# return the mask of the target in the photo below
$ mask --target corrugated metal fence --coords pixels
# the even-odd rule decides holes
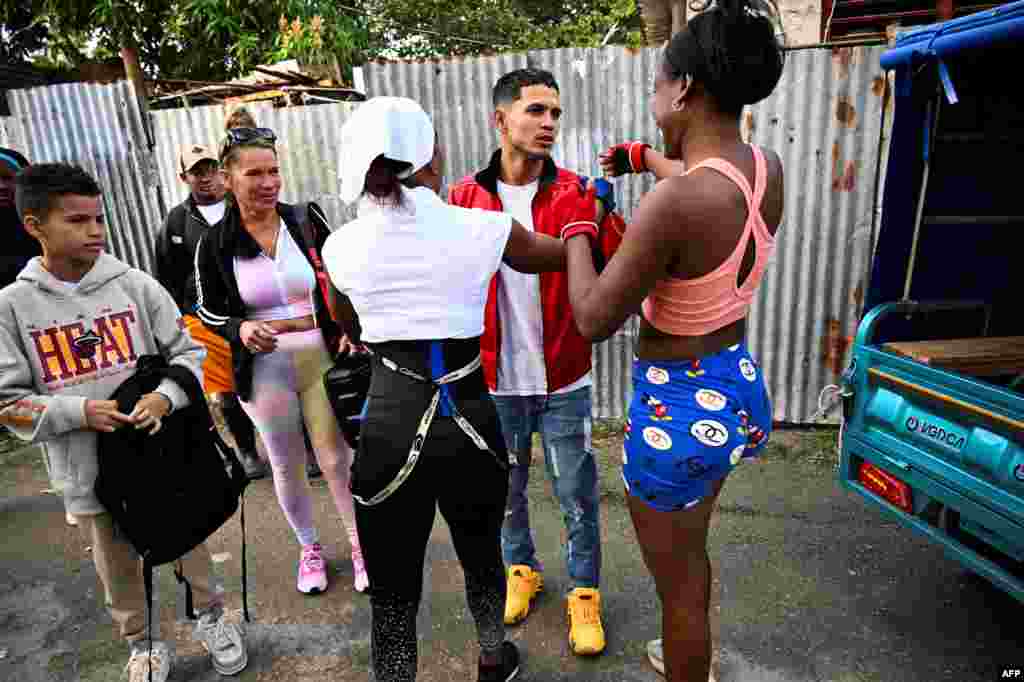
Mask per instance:
[[[21,151],[25,148],[22,138],[21,129],[17,119],[13,117],[0,117],[0,147],[12,148]]]
[[[774,402],[776,420],[805,423],[815,411],[820,390],[837,379],[849,337],[854,334],[874,237],[872,230],[879,140],[886,85],[877,60],[882,48],[845,48],[837,50],[818,49],[789,52],[783,78],[772,97],[748,109],[741,126],[746,136],[781,155],[787,177],[786,208],[774,261],[750,316],[749,343],[763,366]],[[612,47],[600,49],[564,49],[488,58],[412,63],[372,63],[364,67],[368,96],[393,95],[416,98],[434,117],[447,153],[449,181],[482,167],[497,144],[491,121],[490,89],[498,77],[509,70],[529,65],[551,70],[559,82],[564,113],[555,160],[585,175],[598,173],[597,154],[614,143],[635,139],[659,140],[649,105],[658,49],[634,51]],[[623,417],[628,406],[635,322],[595,350],[595,416]],[[627,217],[653,182],[649,177],[617,180],[617,200]]]
[[[338,171],[344,156],[340,147],[340,129],[357,104],[339,103],[297,107],[275,108],[269,104],[247,105],[259,125],[273,129],[278,137],[278,148],[283,180],[282,202],[315,201],[324,209],[333,227],[340,225],[353,217],[339,197]],[[170,208],[188,196],[188,187],[179,179],[178,154],[183,145],[201,144],[209,146],[215,153],[224,136],[224,127],[227,111],[221,106],[152,111],[153,124],[157,134],[155,149],[162,187]]]
[[[873,220],[879,149],[886,82],[877,63],[881,48],[808,49],[789,53],[784,77],[771,98],[747,110],[741,128],[752,141],[777,151],[787,175],[786,208],[775,257],[750,318],[749,343],[762,364],[774,400],[776,420],[803,423],[815,412],[820,389],[836,380],[857,321],[874,239]],[[565,112],[555,158],[559,164],[585,174],[598,173],[597,154],[611,144],[630,139],[658,140],[650,108],[650,90],[659,50],[568,49],[440,62],[370,64],[364,67],[368,95],[400,95],[415,98],[434,116],[446,154],[449,182],[483,166],[497,143],[491,124],[490,89],[500,74],[527,65],[550,69],[559,81]],[[27,152],[33,161],[66,160],[78,162],[96,175],[104,188],[113,252],[131,264],[151,271],[153,239],[168,208],[186,197],[186,187],[179,181],[176,157],[182,144],[218,145],[226,116],[222,106],[152,112],[153,152],[130,83],[109,85],[74,84],[11,92],[8,96],[14,116],[1,122],[0,139]],[[314,200],[323,206],[336,227],[351,217],[350,211],[338,198],[338,166],[344,162],[339,129],[357,104],[330,104],[284,109],[259,104],[249,107],[260,125],[273,128],[279,134],[285,201]],[[595,347],[595,417],[624,417],[630,394],[630,371],[636,326],[634,319],[612,339]],[[628,218],[652,181],[649,177],[617,180],[617,200]]]
[[[132,85],[126,81],[107,85],[77,83],[11,91],[7,95],[12,115],[3,125],[5,135],[34,163],[64,161],[80,165],[95,176],[103,189],[104,212],[108,222],[109,245],[113,254],[134,266],[152,273],[155,236],[165,214],[148,134]]]

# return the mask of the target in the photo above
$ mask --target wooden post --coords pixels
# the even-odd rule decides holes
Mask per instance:
[[[332,53],[330,57],[331,70],[335,84],[343,86],[345,85],[345,83],[337,55]]]
[[[676,33],[685,27],[687,16],[687,0],[637,0],[644,25],[645,42],[650,46],[661,47]]]
[[[126,78],[133,83],[138,101],[140,110],[144,117],[148,110],[147,95],[144,75],[139,61],[137,49],[133,46],[123,46],[119,52],[123,62]]]

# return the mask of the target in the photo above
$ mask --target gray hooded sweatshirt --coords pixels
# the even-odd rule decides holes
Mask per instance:
[[[139,356],[160,353],[171,363],[186,367],[202,381],[201,364],[206,351],[192,340],[169,293],[152,277],[104,253],[78,284],[59,281],[43,267],[38,256],[30,261],[14,283],[0,290],[0,422],[25,441],[45,443],[52,485],[64,495],[69,511],[76,514],[98,514],[104,511],[93,491],[97,473],[97,432],[87,427],[84,402],[89,399],[108,400],[117,387],[133,374]],[[169,397],[175,410],[186,406],[189,400],[181,388],[168,378],[157,389]]]

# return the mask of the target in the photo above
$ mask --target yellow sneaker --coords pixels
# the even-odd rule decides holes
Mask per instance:
[[[507,588],[507,594],[504,619],[505,625],[512,625],[520,622],[526,618],[529,612],[531,602],[543,587],[543,580],[542,573],[524,565],[513,565],[508,569]]]
[[[595,655],[600,653],[606,648],[605,639],[600,612],[600,594],[597,589],[587,588],[576,588],[569,594],[568,601],[569,636],[571,648],[576,655]]]

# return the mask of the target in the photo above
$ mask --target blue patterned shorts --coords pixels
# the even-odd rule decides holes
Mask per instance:
[[[626,429],[622,474],[628,492],[659,511],[674,511],[692,507],[711,494],[714,485],[743,460],[755,457],[768,441],[772,423],[771,403],[760,371],[744,344],[740,344],[695,361],[635,361],[633,372],[634,393]]]

